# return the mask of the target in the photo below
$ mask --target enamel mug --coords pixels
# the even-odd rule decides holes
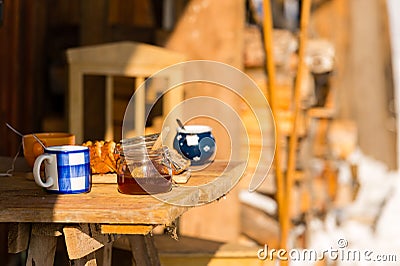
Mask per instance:
[[[72,145],[63,145],[59,146],[53,146],[45,148],[43,153],[36,158],[33,169],[33,175],[36,183],[51,193],[66,194],[71,194],[89,192],[91,188],[91,180],[90,161],[89,148],[84,146]],[[41,165],[44,164],[44,177],[41,177]]]
[[[183,156],[191,161],[191,165],[202,165],[208,163],[213,160],[214,156],[216,152],[216,144],[214,136],[212,134],[212,128],[208,126],[202,125],[187,125],[184,129],[180,128],[177,128],[177,132],[174,139],[173,147]]]

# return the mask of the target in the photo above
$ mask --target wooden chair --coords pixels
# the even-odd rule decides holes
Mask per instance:
[[[82,143],[84,136],[84,104],[83,81],[84,75],[99,75],[106,76],[105,105],[105,140],[113,140],[113,76],[134,77],[136,81],[134,86],[137,88],[143,83],[145,79],[160,70],[171,65],[181,62],[185,59],[183,55],[164,48],[146,44],[127,41],[67,49],[67,57],[69,65],[69,131],[76,135],[76,143]],[[145,94],[144,90],[140,90],[136,95],[135,114],[134,124],[135,132],[144,132],[145,122]],[[164,96],[163,107],[163,115],[168,114],[176,104],[183,100],[183,90],[178,88],[171,91]]]

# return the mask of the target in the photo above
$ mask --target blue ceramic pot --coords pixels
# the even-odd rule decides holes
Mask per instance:
[[[200,125],[186,125],[185,129],[177,128],[177,132],[174,140],[173,147],[182,155],[186,158],[190,160],[192,165],[201,165],[210,162],[213,158],[215,154],[216,150],[216,146],[215,139],[212,134],[212,128],[208,126]]]

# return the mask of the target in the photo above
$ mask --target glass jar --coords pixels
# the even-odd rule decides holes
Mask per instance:
[[[162,193],[170,191],[172,187],[172,172],[171,163],[169,159],[169,152],[168,148],[164,146],[154,150],[152,148],[159,135],[160,134],[154,134],[123,140],[116,151],[119,155],[119,159],[117,163],[117,175],[118,191],[124,194],[135,194],[139,195],[144,194],[151,194]]]

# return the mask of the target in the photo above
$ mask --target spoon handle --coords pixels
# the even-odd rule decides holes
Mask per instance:
[[[18,131],[14,128],[8,123],[6,121],[6,126],[15,133],[20,136],[23,137],[23,134]]]
[[[183,124],[180,119],[177,118],[176,120],[178,124],[181,129],[185,130],[185,128]]]
[[[34,134],[32,134],[33,136],[39,143],[43,148],[44,150],[46,147],[42,141]]]
[[[11,124],[6,123],[6,126],[10,129],[15,133],[20,136],[22,137],[25,136],[10,125]],[[32,134],[35,139],[39,142],[41,146],[45,149],[46,147],[40,139],[34,134]]]

